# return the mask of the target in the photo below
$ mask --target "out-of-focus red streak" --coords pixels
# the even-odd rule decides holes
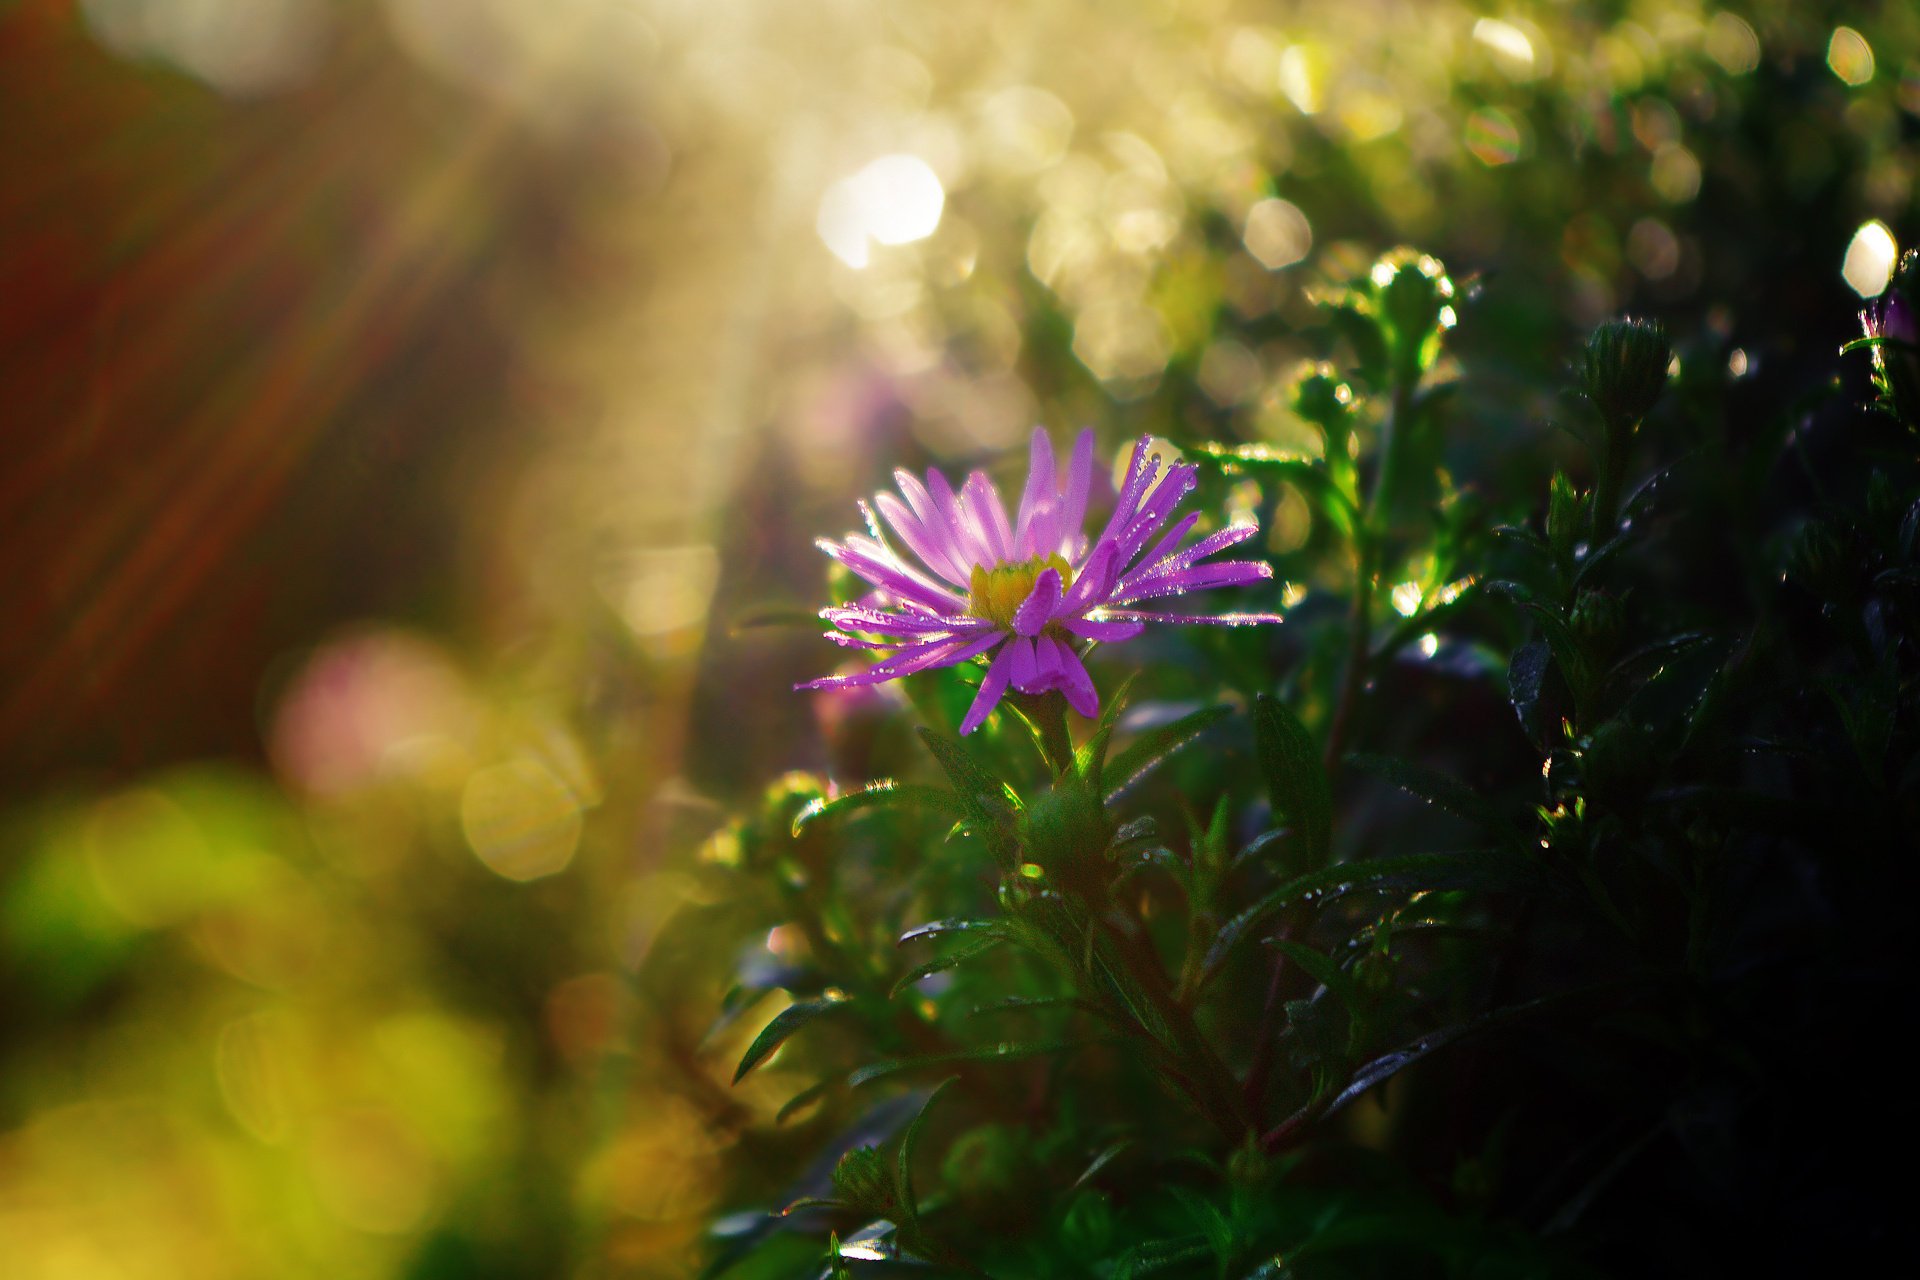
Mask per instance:
[[[0,755],[31,757],[36,739],[55,746],[67,720],[92,718],[95,736],[125,716],[137,736],[142,705],[167,692],[137,687],[178,667],[265,659],[241,601],[278,588],[300,565],[267,563],[250,544],[325,431],[379,379],[394,379],[409,336],[430,328],[483,236],[450,234],[462,218],[484,217],[497,200],[508,121],[497,111],[467,103],[457,132],[415,111],[422,85],[382,40],[358,31],[312,86],[275,102],[233,105],[176,74],[119,63],[92,45],[70,4],[26,4],[0,23],[0,117],[20,122],[0,139],[0,435],[0,578],[8,604],[0,639]],[[406,427],[372,404],[353,425],[371,438]],[[190,652],[170,665],[154,658],[184,640]]]

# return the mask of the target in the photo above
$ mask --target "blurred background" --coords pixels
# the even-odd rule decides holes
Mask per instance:
[[[843,746],[887,701],[790,695],[842,657],[787,620],[825,595],[815,538],[853,525],[852,499],[899,465],[1013,465],[1031,425],[1097,427],[1104,445],[1182,422],[1243,439],[1305,444],[1282,391],[1301,363],[1333,354],[1312,297],[1395,243],[1414,243],[1478,282],[1461,328],[1463,475],[1499,476],[1508,444],[1549,435],[1566,354],[1583,327],[1622,309],[1661,316],[1757,407],[1831,375],[1834,348],[1920,226],[1920,11],[1906,5],[1179,0],[958,4],[913,0],[0,0],[0,1142],[0,1274],[7,1276],[675,1276],[695,1273],[744,1128],[792,1092],[776,1077],[729,1090],[739,1039],[706,1036],[721,991],[694,979],[664,992],[631,980],[675,907],[702,894],[697,851],[735,801],[795,767],[861,776]],[[1263,512],[1276,553],[1305,538],[1304,505]]]

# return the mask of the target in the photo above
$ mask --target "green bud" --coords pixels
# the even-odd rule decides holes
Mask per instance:
[[[942,1164],[942,1175],[945,1186],[964,1202],[977,1205],[995,1205],[1020,1196],[1025,1189],[1026,1175],[1031,1163],[1024,1136],[1010,1126],[996,1123],[977,1127],[960,1136],[948,1150]]]
[[[1382,257],[1371,270],[1370,279],[1376,291],[1378,313],[1387,337],[1393,376],[1405,385],[1413,383],[1437,354],[1441,336],[1453,323],[1454,284],[1439,260],[1403,246]]]
[[[1623,720],[1613,720],[1602,725],[1591,735],[1581,755],[1581,772],[1586,791],[1595,798],[1615,804],[1629,803],[1642,795],[1651,781],[1655,764],[1655,745],[1651,729]]]
[[[1887,288],[1859,314],[1864,337],[1879,340],[1872,348],[1873,378],[1881,405],[1910,427],[1920,427],[1920,251],[1907,251]]]
[[[1551,482],[1546,526],[1548,542],[1559,557],[1570,557],[1584,527],[1590,495],[1578,489],[1564,473],[1556,473]]]
[[[1023,844],[1029,861],[1048,871],[1068,875],[1107,846],[1110,835],[1099,798],[1092,789],[1069,774],[1044,793],[1032,799],[1021,818]]]
[[[1102,1192],[1088,1189],[1076,1198],[1067,1211],[1060,1233],[1062,1241],[1073,1254],[1080,1257],[1099,1257],[1112,1250],[1115,1231],[1114,1214],[1108,1197]]]
[[[1583,390],[1611,428],[1629,427],[1643,419],[1659,399],[1665,385],[1674,352],[1662,325],[1655,322],[1623,318],[1605,323],[1593,332],[1585,346],[1580,373]]]
[[[1456,1166],[1452,1180],[1454,1196],[1465,1206],[1476,1209],[1486,1204],[1494,1190],[1492,1177],[1485,1163],[1479,1159],[1468,1158],[1460,1161]]]
[[[1805,527],[1787,557],[1788,575],[1820,598],[1834,600],[1848,594],[1854,570],[1846,544],[1839,532],[1831,524],[1816,522]]]
[[[1596,668],[1604,668],[1617,649],[1624,631],[1624,606],[1619,598],[1600,590],[1586,589],[1581,591],[1568,618],[1568,624],[1585,655],[1591,660]]]
[[[1353,400],[1353,394],[1349,385],[1337,376],[1332,365],[1321,362],[1304,370],[1293,385],[1291,399],[1293,410],[1302,418],[1315,424],[1331,439],[1338,433],[1343,433]]]
[[[1374,947],[1356,965],[1355,974],[1360,990],[1376,1000],[1387,995],[1394,987],[1395,959],[1392,953],[1384,947]]]
[[[882,1216],[891,1208],[892,1200],[890,1175],[885,1161],[873,1146],[862,1146],[848,1150],[835,1165],[831,1177],[836,1198],[864,1212]]]
[[[1261,1150],[1255,1137],[1249,1133],[1248,1138],[1229,1155],[1227,1170],[1230,1181],[1243,1186],[1253,1186],[1261,1182],[1270,1171],[1271,1163]]]

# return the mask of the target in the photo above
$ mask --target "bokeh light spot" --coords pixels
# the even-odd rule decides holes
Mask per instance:
[[[328,9],[316,0],[81,0],[80,11],[99,42],[122,57],[166,61],[223,93],[241,98],[293,87],[308,78],[325,49]]]
[[[1297,263],[1306,257],[1312,245],[1311,226],[1304,214],[1293,204],[1283,199],[1271,198],[1257,203],[1248,213],[1243,230],[1243,240],[1249,252],[1271,271]]]
[[[1475,110],[1468,118],[1465,128],[1465,145],[1469,153],[1486,165],[1496,167],[1516,161],[1522,153],[1522,136],[1518,125],[1505,113],[1495,108],[1486,107]]]
[[[1849,286],[1862,297],[1874,297],[1884,291],[1891,277],[1898,255],[1897,245],[1890,231],[1884,223],[1874,219],[1860,226],[1848,245],[1842,267],[1842,275]]]
[[[461,798],[462,828],[475,855],[490,869],[509,880],[528,881],[551,875],[567,867],[574,854],[582,827],[581,806],[571,790],[542,765],[533,760],[521,759],[477,771],[468,781]]]
[[[1875,74],[1875,59],[1870,45],[1858,31],[1841,25],[1833,31],[1828,47],[1827,64],[1836,76],[1851,87],[1859,87],[1869,82]]]
[[[894,246],[915,242],[930,236],[939,225],[945,202],[944,186],[927,162],[909,153],[881,156],[851,176],[833,184],[821,198],[815,229],[828,249],[849,266],[860,270],[871,262],[871,244]]]
[[[1655,153],[1650,172],[1650,181],[1656,192],[1669,203],[1684,203],[1692,200],[1698,194],[1702,178],[1701,168],[1698,160],[1689,148],[1676,144],[1669,144],[1660,147]]]
[[[1526,33],[1514,24],[1494,18],[1481,18],[1476,22],[1472,33],[1473,39],[1493,52],[1503,71],[1517,79],[1530,79],[1536,72],[1537,57],[1534,45]]]
[[[1639,273],[1650,281],[1669,279],[1678,270],[1681,260],[1681,246],[1673,231],[1663,222],[1654,218],[1641,218],[1630,229],[1626,244],[1627,257]]]
[[[1732,13],[1724,11],[1716,14],[1708,25],[1705,40],[1705,50],[1729,75],[1746,75],[1757,69],[1761,51],[1759,41],[1752,27],[1745,20]]]

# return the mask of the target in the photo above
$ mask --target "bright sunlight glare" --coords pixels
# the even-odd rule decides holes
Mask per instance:
[[[946,195],[937,175],[925,161],[908,153],[880,157],[849,177],[834,183],[821,198],[815,229],[828,248],[847,265],[860,270],[871,261],[870,244],[901,245],[928,238],[939,225]]]

